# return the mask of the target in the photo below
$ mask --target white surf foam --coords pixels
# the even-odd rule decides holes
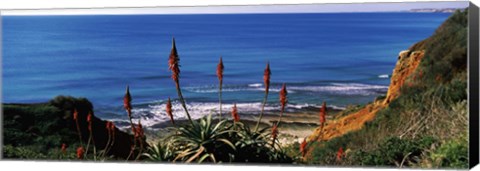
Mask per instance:
[[[389,75],[387,74],[381,74],[383,75],[378,75],[378,78],[389,78]]]
[[[327,92],[336,94],[353,95],[370,95],[378,93],[380,91],[384,91],[388,90],[388,86],[374,85],[363,84],[355,83],[332,83],[331,85],[321,86],[305,86],[301,87],[297,86],[293,86],[289,87],[290,90],[301,91],[322,92]]]
[[[150,127],[159,123],[166,122],[170,122],[170,118],[166,115],[166,104],[161,103],[159,104],[152,104],[142,108],[135,108],[132,110],[132,114],[134,117],[133,122],[136,123],[138,122],[138,118],[141,118],[141,122],[143,126]],[[192,119],[197,119],[211,114],[214,116],[218,116],[219,103],[210,102],[204,103],[197,102],[187,103],[187,108]],[[237,103],[237,108],[239,112],[243,114],[256,115],[260,114],[262,102],[256,102],[254,103]],[[187,118],[184,110],[181,105],[178,101],[172,101],[172,108],[174,119],[186,120]],[[287,112],[293,112],[310,107],[314,107],[319,108],[319,103],[318,105],[312,104],[287,104]],[[223,116],[230,117],[230,113],[234,104],[222,104],[222,112]],[[277,104],[268,104],[264,107],[266,112],[276,111],[280,110],[280,106]],[[328,106],[332,108],[341,110],[346,108],[330,105]],[[123,120],[115,120],[120,122]],[[129,127],[128,124],[125,128]]]
[[[264,85],[261,83],[255,83],[251,84],[248,84],[249,87],[261,87]]]

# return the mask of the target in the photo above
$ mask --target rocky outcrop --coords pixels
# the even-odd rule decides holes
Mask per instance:
[[[408,78],[413,74],[420,63],[421,60],[424,56],[424,50],[418,51],[406,50],[400,52],[398,58],[398,60],[392,74],[390,85],[385,99],[383,103],[385,104],[385,105],[389,103],[394,99],[399,96],[400,92],[402,86],[404,86],[407,79]]]
[[[79,145],[79,137],[77,131],[76,123],[73,118],[73,112],[75,107],[78,112],[78,119],[80,131],[82,138],[83,144],[87,144],[89,137],[87,118],[89,111],[93,111],[93,105],[87,99],[81,98],[76,98],[64,96],[59,96],[47,103],[35,104],[4,104],[4,116],[5,124],[4,145],[10,145],[15,147],[34,146],[39,147],[47,152],[60,149],[60,144],[64,143],[68,146]],[[115,140],[113,145],[106,156],[113,156],[118,159],[126,159],[130,152],[131,148],[134,144],[132,135],[115,128]],[[106,126],[106,122],[93,115],[92,122],[93,137],[97,151],[105,150],[109,135]],[[148,148],[148,144],[143,140],[143,146]],[[71,147],[72,150],[77,147]]]

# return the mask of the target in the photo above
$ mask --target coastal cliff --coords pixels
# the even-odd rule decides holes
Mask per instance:
[[[397,58],[397,63],[393,69],[388,92],[383,96],[378,97],[370,103],[352,110],[346,110],[330,117],[323,129],[319,126],[307,139],[309,146],[308,151],[304,160],[313,164],[336,165],[390,166],[401,167],[417,167],[434,168],[438,167],[461,168],[468,168],[468,138],[467,75],[467,28],[468,10],[459,10],[454,13],[429,37],[414,44],[406,50],[400,52]]]
[[[416,70],[424,56],[425,50],[420,50],[416,51],[409,49],[400,52],[398,56],[398,60],[392,73],[391,80],[385,99],[377,99],[372,103],[365,106],[357,111],[342,117],[338,118],[327,123],[324,128],[323,131],[319,128],[316,129],[313,134],[309,136],[309,140],[319,139],[326,140],[340,136],[351,131],[354,131],[362,128],[365,123],[374,119],[377,112],[387,107],[390,102],[396,98],[401,94],[401,87],[410,85],[407,83],[408,78],[413,77],[417,78],[418,77],[413,75]]]
[[[410,50],[401,51],[398,56],[398,60],[392,74],[391,78],[391,82],[385,99],[383,103],[384,105],[388,105],[391,101],[400,95],[400,90],[402,86],[409,86],[405,84],[408,77],[418,77],[412,75],[416,70],[424,56],[425,50],[415,51],[410,49]],[[417,75],[420,77],[422,75]]]

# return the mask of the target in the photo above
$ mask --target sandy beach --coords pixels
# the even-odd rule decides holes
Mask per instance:
[[[297,142],[301,142],[304,138],[312,134],[319,125],[319,120],[318,111],[314,110],[310,110],[297,113],[285,113],[279,126],[279,140],[281,145],[284,146]],[[146,140],[150,142],[155,142],[159,141],[164,137],[172,134],[175,129],[170,122],[162,122],[154,125],[146,130],[147,137],[150,139]],[[273,123],[278,121],[280,115],[276,113],[265,113],[263,117],[260,125],[260,129],[267,127],[271,127]],[[251,129],[254,129],[258,119],[258,115],[254,115],[250,114],[240,113],[241,122],[250,126]],[[328,114],[327,119],[333,118],[340,110],[333,110]],[[175,124],[186,124],[189,122],[186,120],[177,120]],[[231,116],[224,116],[230,121],[232,121]],[[214,123],[218,122],[218,117],[214,117]]]

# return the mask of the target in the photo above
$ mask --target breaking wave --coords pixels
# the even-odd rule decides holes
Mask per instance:
[[[304,85],[306,86],[295,85],[287,86],[289,93],[306,92],[319,92],[335,94],[344,95],[370,95],[385,92],[388,90],[388,86],[379,85],[375,85],[355,83],[331,83],[326,85]],[[237,86],[229,85],[223,87],[222,90],[224,92],[229,92],[252,91],[264,91],[263,83],[251,83],[253,84],[241,85]],[[218,93],[218,86],[200,86],[198,87],[190,87],[184,88],[188,91],[196,93]],[[280,86],[273,86],[268,90],[271,92],[279,92],[281,88]]]
[[[378,78],[387,78],[391,77],[387,74],[381,74],[383,75],[378,75]]]
[[[138,122],[138,118],[142,118],[141,124],[147,127],[151,127],[156,124],[164,122],[170,122],[170,118],[166,115],[166,106],[165,102],[158,102],[158,103],[146,105],[142,107],[132,109],[133,121],[134,123]],[[197,119],[210,114],[214,116],[218,115],[219,106],[218,102],[193,102],[187,104],[187,108],[192,118],[193,119]],[[258,102],[253,103],[236,103],[239,112],[243,115],[258,115],[261,109],[262,103]],[[306,110],[318,109],[319,105],[315,104],[288,104],[286,108],[286,112],[292,112]],[[172,109],[175,120],[186,120],[187,118],[184,110],[181,105],[178,101],[172,101]],[[233,104],[222,104],[222,114],[229,117]],[[267,104],[265,107],[265,111],[266,113],[278,111],[280,107],[276,104]],[[126,120],[116,119],[115,122],[120,123],[118,126],[125,129],[130,126],[127,123],[121,124],[122,122],[126,122]],[[328,106],[335,109],[343,110],[345,108],[336,106],[330,105]]]

